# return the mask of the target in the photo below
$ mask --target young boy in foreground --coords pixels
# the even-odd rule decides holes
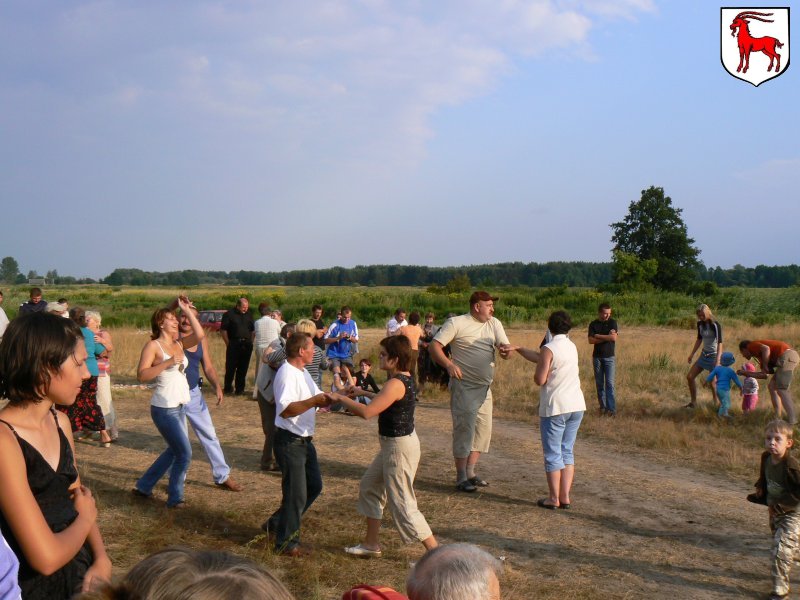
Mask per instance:
[[[748,501],[768,505],[770,527],[773,534],[773,541],[771,550],[773,590],[770,599],[788,598],[789,588],[789,576],[794,556],[800,544],[800,514],[797,510],[800,499],[800,463],[789,453],[793,443],[793,428],[786,421],[774,420],[765,427],[765,442],[766,452],[761,456],[760,476],[755,485],[756,492],[747,496]]]

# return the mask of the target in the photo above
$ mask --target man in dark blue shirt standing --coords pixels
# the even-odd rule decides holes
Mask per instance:
[[[598,318],[590,323],[588,333],[588,342],[594,346],[593,353],[593,366],[600,412],[601,415],[615,416],[616,410],[615,383],[615,344],[619,330],[616,321],[611,317],[612,311],[609,304],[604,303],[598,306]]]

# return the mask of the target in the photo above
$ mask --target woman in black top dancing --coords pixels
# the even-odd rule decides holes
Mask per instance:
[[[387,372],[388,379],[379,394],[352,387],[348,390],[349,394],[367,395],[373,398],[369,405],[363,405],[343,395],[335,395],[352,413],[365,419],[378,416],[380,450],[360,482],[358,510],[367,519],[367,533],[362,543],[345,549],[346,553],[357,556],[375,558],[382,556],[379,540],[379,532],[384,508],[387,504],[403,542],[420,541],[427,550],[439,546],[417,504],[413,484],[420,457],[420,444],[414,428],[415,388],[408,369],[412,354],[409,340],[404,336],[385,337],[380,343],[379,367]]]

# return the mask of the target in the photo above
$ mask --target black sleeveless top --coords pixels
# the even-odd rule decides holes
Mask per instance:
[[[402,399],[396,401],[392,404],[378,416],[379,435],[386,437],[400,437],[408,435],[414,432],[414,412],[416,404],[415,392],[413,380],[409,375],[397,374],[392,377],[399,380],[405,387],[405,393]]]
[[[18,435],[12,425],[0,419],[15,434],[24,458],[29,486],[50,529],[57,534],[68,527],[79,516],[70,497],[69,487],[77,480],[78,475],[70,445],[59,425],[55,412],[52,408],[60,442],[59,462],[55,472],[36,448]],[[80,589],[84,575],[93,562],[92,554],[86,543],[72,560],[53,574],[46,576],[33,569],[25,558],[5,516],[0,511],[0,530],[20,562],[19,581],[23,600],[33,599],[52,600],[71,598]]]

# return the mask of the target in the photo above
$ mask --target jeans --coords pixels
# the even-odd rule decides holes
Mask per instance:
[[[151,406],[151,418],[168,446],[136,483],[136,489],[147,495],[151,495],[155,485],[169,469],[169,477],[167,506],[172,507],[184,501],[184,483],[191,459],[192,452],[187,430],[185,405],[173,408],[164,408]]]
[[[615,384],[615,357],[603,358],[593,357],[593,365],[598,401],[601,409],[607,410],[612,413],[616,413]]]
[[[574,465],[573,449],[579,427],[585,411],[578,411],[540,418],[540,429],[546,473],[562,470],[567,465]]]
[[[730,403],[730,390],[720,390],[718,387],[717,391],[717,395],[720,402],[720,406],[718,410],[718,416],[726,417],[729,416]]]
[[[214,483],[223,484],[229,477],[231,469],[227,464],[206,403],[199,386],[190,390],[190,400],[186,407],[186,416],[210,462]]]
[[[277,551],[286,551],[299,544],[299,535],[302,516],[322,491],[322,478],[315,448],[310,439],[303,439],[281,428],[275,428],[275,455],[282,474],[282,499],[281,506],[269,519],[269,529],[275,531],[275,547]]]

